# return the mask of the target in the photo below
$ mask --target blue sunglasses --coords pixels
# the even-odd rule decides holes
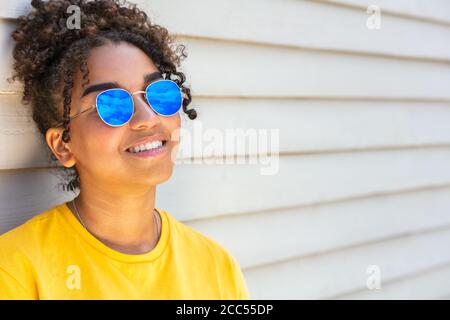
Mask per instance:
[[[145,91],[138,91],[131,93],[124,89],[120,88],[109,89],[101,92],[97,95],[95,105],[69,118],[72,119],[96,107],[98,114],[104,123],[110,126],[115,127],[121,126],[125,124],[130,120],[134,113],[134,102],[132,96],[139,93],[144,93],[149,106],[158,114],[162,116],[171,116],[177,113],[180,109],[182,105],[182,92],[178,84],[171,80],[166,79],[163,79],[152,82],[147,86]],[[60,126],[64,123],[59,123],[56,127]]]

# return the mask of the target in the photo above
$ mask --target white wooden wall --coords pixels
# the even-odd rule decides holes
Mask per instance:
[[[445,0],[351,0],[317,1],[287,0],[169,0],[140,1],[149,15],[178,36],[180,42],[186,44],[188,56],[183,65],[194,96],[193,104],[200,116],[194,121],[185,119],[182,125],[192,131],[194,122],[201,122],[204,128],[280,128],[280,169],[277,175],[262,176],[258,165],[205,165],[179,164],[171,180],[158,188],[158,206],[229,248],[242,265],[252,298],[304,299],[450,298],[450,2]],[[28,1],[3,1],[0,7],[0,67],[2,73],[0,87],[0,233],[16,226],[35,214],[75,196],[54,191],[56,179],[46,168],[45,149],[31,120],[29,111],[19,103],[19,89],[5,80],[10,71],[12,42],[9,37],[17,16],[27,11]],[[366,7],[372,3],[381,7],[381,30],[368,30]],[[367,268],[372,265],[380,266],[382,290],[367,290]]]

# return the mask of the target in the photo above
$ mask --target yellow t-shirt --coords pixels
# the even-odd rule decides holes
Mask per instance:
[[[250,299],[245,281],[237,260],[221,245],[192,228],[180,222],[164,210],[156,209],[161,217],[161,234],[157,244],[150,252],[135,255],[122,253],[106,246],[86,230],[79,222],[65,203],[37,215],[18,227],[7,232],[0,236],[0,299]]]

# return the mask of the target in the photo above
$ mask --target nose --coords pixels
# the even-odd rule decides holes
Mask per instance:
[[[133,129],[137,129],[145,127],[151,128],[152,127],[159,124],[161,121],[160,117],[150,106],[146,100],[143,93],[142,92],[132,95],[133,100],[134,104],[134,113],[130,121],[130,125]]]

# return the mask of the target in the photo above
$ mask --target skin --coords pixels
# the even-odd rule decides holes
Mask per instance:
[[[179,140],[180,116],[179,112],[172,116],[167,117],[156,114],[148,105],[143,94],[134,95],[135,112],[128,123],[120,127],[111,127],[104,123],[98,115],[95,108],[70,121],[70,142],[65,144],[62,140],[63,128],[51,128],[46,133],[46,142],[64,167],[71,167],[75,165],[80,176],[80,194],[75,200],[78,211],[87,229],[97,238],[108,246],[123,253],[140,254],[151,251],[157,243],[160,229],[155,233],[154,212],[160,221],[156,224],[161,225],[161,219],[155,209],[156,185],[168,180],[172,174],[174,154],[178,147]],[[91,50],[87,60],[89,72],[89,85],[81,86],[82,80],[80,71],[75,76],[70,115],[72,116],[93,105],[98,92],[93,92],[81,98],[85,87],[103,82],[118,82],[122,88],[132,92],[144,90],[148,83],[144,83],[144,75],[158,70],[150,58],[142,50],[126,42],[121,42],[117,44],[109,43]],[[131,155],[124,150],[140,138],[160,132],[168,139],[167,145],[169,152],[159,157],[141,158]],[[67,206],[74,212],[71,202]],[[59,107],[62,115],[62,102]]]

